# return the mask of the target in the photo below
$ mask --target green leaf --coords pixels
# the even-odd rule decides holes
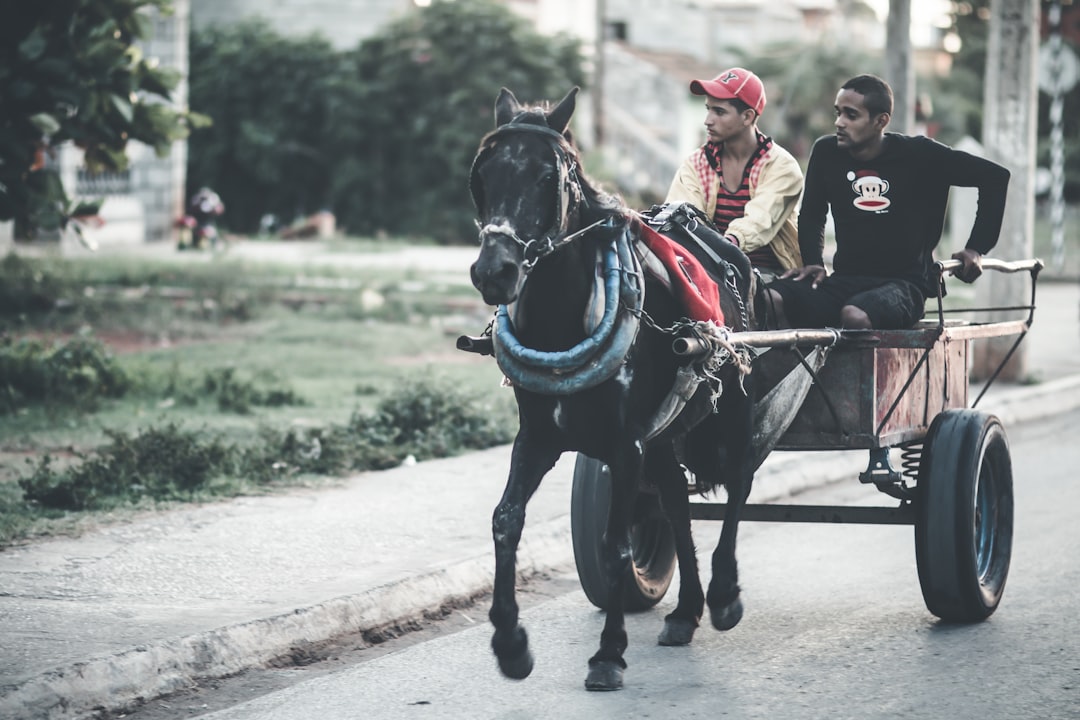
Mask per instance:
[[[18,52],[21,57],[27,61],[33,62],[39,59],[44,53],[47,47],[47,39],[43,27],[39,25],[35,27],[23,42],[19,44]]]
[[[55,117],[47,113],[38,113],[30,117],[30,122],[44,135],[49,136],[54,135],[59,132],[61,126]]]
[[[115,94],[112,94],[110,99],[115,109],[117,110],[127,123],[131,123],[134,116],[134,111],[131,102],[127,99]]]

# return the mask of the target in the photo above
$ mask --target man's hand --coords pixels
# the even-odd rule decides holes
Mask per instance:
[[[977,251],[966,247],[965,249],[954,253],[951,258],[962,262],[964,267],[953,270],[951,274],[966,283],[973,283],[982,273],[981,261],[982,255]]]
[[[824,266],[818,265],[809,265],[786,271],[781,277],[785,279],[791,278],[797,281],[806,279],[810,279],[812,284],[812,288],[816,288],[821,281],[825,278],[827,272]]]

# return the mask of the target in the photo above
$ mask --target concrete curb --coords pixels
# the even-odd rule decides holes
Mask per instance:
[[[191,686],[195,679],[224,677],[262,665],[300,649],[350,634],[368,632],[416,621],[448,604],[468,600],[491,589],[493,573],[492,553],[486,553],[438,570],[354,595],[343,596],[289,612],[148,645],[55,669],[5,691],[0,704],[0,717],[58,719],[90,717],[102,709],[114,711]],[[568,522],[552,522],[530,529],[519,547],[519,572],[525,577],[573,562]]]
[[[978,409],[996,414],[1008,430],[1009,425],[1033,421],[1069,412],[1080,407],[1080,375],[1074,375],[1008,392],[995,397],[993,387],[988,393],[985,402],[979,404]]]
[[[184,637],[175,638],[51,670],[14,687],[5,688],[0,703],[0,717],[57,720],[92,717],[103,710],[117,711],[190,686],[198,679],[223,677],[263,665],[297,650],[350,634],[369,632],[418,620],[448,604],[466,600],[491,590],[494,563],[490,550],[450,566],[357,594],[334,598],[308,607]],[[865,467],[866,459],[857,453],[777,453],[769,458],[758,473],[751,502],[770,502],[808,489],[852,477]],[[992,391],[978,409],[997,415],[1006,426],[1062,414],[1080,407],[1080,375],[1004,392],[995,398]],[[518,553],[518,571],[522,577],[571,566],[574,562],[568,515],[526,528]]]

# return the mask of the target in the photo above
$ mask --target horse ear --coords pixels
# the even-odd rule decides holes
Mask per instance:
[[[566,132],[571,118],[574,112],[576,105],[576,96],[580,89],[575,85],[551,112],[547,116],[547,122],[549,127],[561,134]]]
[[[497,127],[509,123],[521,110],[521,106],[519,102],[512,92],[508,88],[502,87],[495,103],[495,119]]]

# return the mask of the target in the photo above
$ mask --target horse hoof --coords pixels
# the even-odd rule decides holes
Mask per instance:
[[[624,670],[618,663],[611,661],[597,661],[590,664],[590,668],[585,683],[586,689],[590,691],[609,691],[618,690],[623,687],[623,680]]]
[[[736,597],[732,602],[721,608],[710,608],[710,615],[712,624],[717,630],[724,631],[734,628],[742,618],[743,614],[743,605],[740,598]]]
[[[498,662],[500,670],[505,677],[515,680],[521,680],[527,678],[532,672],[534,665],[534,657],[529,649],[525,647],[522,652],[512,657],[498,657]]]
[[[667,618],[664,622],[664,626],[658,638],[658,644],[662,646],[682,646],[689,645],[692,640],[697,624],[687,620],[676,618]]]

